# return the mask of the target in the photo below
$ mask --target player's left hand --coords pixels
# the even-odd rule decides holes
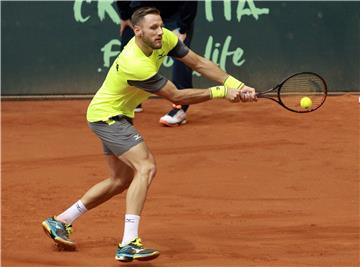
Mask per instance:
[[[241,91],[240,91],[237,89],[227,89],[226,93],[225,98],[226,99],[231,102],[234,103],[240,102],[241,100]]]

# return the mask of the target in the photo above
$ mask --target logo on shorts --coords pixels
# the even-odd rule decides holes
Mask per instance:
[[[133,137],[136,141],[142,138],[142,137],[138,134],[134,135]]]

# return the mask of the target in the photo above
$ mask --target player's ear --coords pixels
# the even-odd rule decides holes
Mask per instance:
[[[142,35],[142,31],[140,26],[138,25],[134,25],[133,29],[135,36],[139,36],[138,37]]]

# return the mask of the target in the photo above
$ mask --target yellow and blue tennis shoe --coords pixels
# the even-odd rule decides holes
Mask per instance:
[[[72,225],[70,224],[66,224],[57,220],[53,217],[49,217],[51,218],[48,218],[42,222],[42,226],[46,234],[58,244],[66,248],[72,249],[75,248],[75,242],[71,240],[69,236],[72,232]]]
[[[119,243],[119,245],[116,252],[115,259],[122,262],[130,262],[134,260],[145,261],[151,260],[157,258],[160,254],[160,252],[154,249],[148,249],[143,246],[140,238],[136,238],[127,245],[121,247]]]

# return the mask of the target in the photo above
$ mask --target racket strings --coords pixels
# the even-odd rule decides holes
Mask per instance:
[[[279,98],[282,103],[288,108],[295,111],[302,112],[307,112],[316,109],[322,105],[325,100],[327,92],[326,84],[324,82],[321,78],[313,74],[301,73],[290,78],[283,83],[279,92]],[[301,104],[301,99],[305,97],[309,97],[311,101],[311,105],[307,107],[303,107]]]

